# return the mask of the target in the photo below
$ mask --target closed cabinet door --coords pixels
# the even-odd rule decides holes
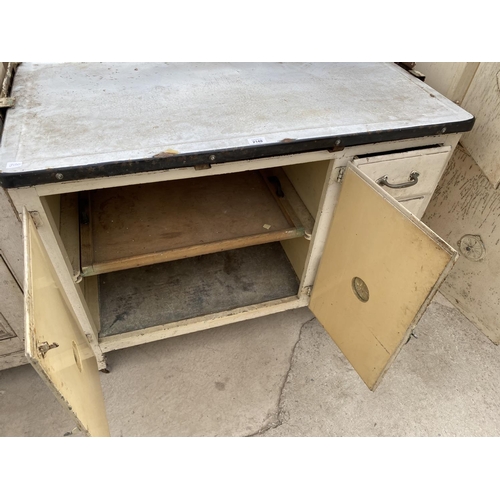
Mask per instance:
[[[340,196],[335,210],[311,296],[309,307],[369,388],[374,390],[407,339],[440,285],[452,267],[458,256],[456,251],[434,233],[375,182],[351,163],[344,173]]]
[[[87,434],[93,436],[109,436],[109,431],[97,364],[94,354],[72,311],[56,273],[38,234],[36,227],[29,213],[25,209],[23,219],[25,262],[25,343],[26,355],[33,366],[57,397],[63,406],[76,418],[79,428]]]

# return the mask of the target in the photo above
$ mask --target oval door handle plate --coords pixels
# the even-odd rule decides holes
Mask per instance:
[[[356,297],[362,302],[367,302],[369,299],[369,290],[366,284],[362,279],[358,277],[354,277],[351,282],[353,291]]]
[[[398,184],[393,184],[388,182],[388,177],[384,176],[380,178],[376,181],[379,185],[388,187],[392,189],[400,189],[410,187],[416,185],[418,182],[419,176],[419,172],[412,171],[409,176],[409,181]]]

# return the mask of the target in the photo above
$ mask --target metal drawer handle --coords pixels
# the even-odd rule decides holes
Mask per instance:
[[[418,183],[419,173],[420,172],[412,171],[409,176],[409,181],[398,184],[392,184],[387,181],[388,177],[384,176],[380,178],[376,181],[379,185],[388,187],[394,189],[400,189],[410,187],[415,185]]]

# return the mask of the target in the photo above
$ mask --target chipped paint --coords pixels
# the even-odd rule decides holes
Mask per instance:
[[[164,158],[174,156],[179,154],[179,151],[178,151],[174,149],[166,149],[166,150],[153,156],[153,158]]]

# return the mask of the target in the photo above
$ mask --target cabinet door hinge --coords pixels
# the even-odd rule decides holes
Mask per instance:
[[[36,228],[39,228],[41,225],[42,227],[42,220],[38,211],[32,211],[30,212],[29,212],[31,216]]]
[[[346,167],[340,167],[338,172],[337,181],[338,183],[342,183]]]
[[[37,348],[42,357],[43,358],[44,358],[47,352],[52,349],[59,347],[60,346],[56,343],[48,344],[48,342],[42,342],[37,345]]]

